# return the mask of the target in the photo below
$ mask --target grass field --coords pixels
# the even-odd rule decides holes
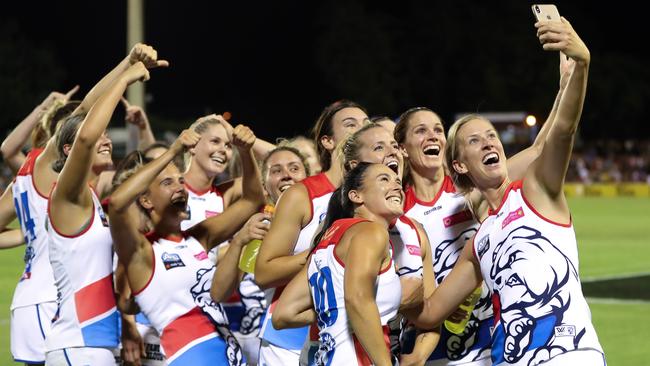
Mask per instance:
[[[569,201],[580,247],[580,269],[582,278],[592,278],[637,273],[650,273],[650,229],[650,208],[650,199],[632,198],[574,198]],[[608,364],[614,366],[628,366],[647,365],[650,358],[650,348],[647,343],[650,338],[650,302],[591,299],[590,303],[594,324],[606,353]],[[9,308],[14,287],[22,268],[22,248],[0,251],[0,365],[13,365],[9,347]],[[616,294],[612,294],[611,298],[616,298]]]

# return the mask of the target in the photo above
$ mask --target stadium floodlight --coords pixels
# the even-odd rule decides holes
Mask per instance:
[[[537,121],[535,116],[533,115],[528,115],[525,120],[525,124],[530,127],[531,127],[535,126]]]

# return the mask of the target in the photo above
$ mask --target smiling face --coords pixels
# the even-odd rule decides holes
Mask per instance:
[[[355,159],[348,161],[352,169],[358,162],[363,162],[383,164],[390,168],[401,179],[403,171],[404,159],[399,149],[398,145],[393,136],[387,129],[379,125],[372,127],[359,132],[356,145],[356,151],[350,155],[355,155]]]
[[[351,190],[348,194],[349,199],[354,203],[361,204],[372,214],[383,218],[390,222],[403,214],[403,208],[404,194],[402,187],[401,180],[396,173],[383,164],[372,164],[365,172],[363,178],[361,187],[355,190]]]
[[[192,162],[202,169],[209,176],[214,176],[225,171],[232,156],[232,146],[225,129],[219,122],[212,124],[207,124],[205,129],[201,134],[201,139],[191,151],[192,155]]]
[[[109,168],[113,165],[112,156],[112,141],[108,136],[106,132],[104,132],[97,141],[95,145],[95,154],[93,158],[93,163],[92,167],[93,171],[98,174]]]
[[[466,174],[474,184],[480,190],[499,187],[507,177],[506,158],[503,147],[494,126],[487,120],[480,118],[475,118],[466,122],[458,129],[455,143],[457,144],[457,157],[452,161],[453,169],[459,174]]]
[[[187,211],[187,206],[188,194],[184,185],[184,179],[176,164],[170,163],[165,168],[153,181],[149,186],[147,192],[141,196],[139,200],[142,207],[153,214],[149,215],[153,220],[155,216],[159,220],[170,220],[177,221],[179,226],[181,221],[189,218]]]
[[[439,117],[433,112],[426,110],[422,110],[414,113],[410,116],[407,122],[406,132],[404,142],[402,146],[408,158],[411,168],[420,175],[427,176],[438,171],[444,167],[444,149],[446,145],[445,131],[442,123]]]
[[[290,151],[286,150],[278,150],[266,159],[266,168],[263,169],[266,173],[264,177],[264,186],[271,199],[275,203],[279,199],[280,195],[292,185],[306,178],[307,174],[301,158]]]

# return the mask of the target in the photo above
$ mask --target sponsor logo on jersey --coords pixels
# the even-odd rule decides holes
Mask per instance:
[[[319,224],[325,219],[327,212],[324,212],[320,214],[319,219]]]
[[[512,222],[520,218],[524,217],[524,212],[522,208],[523,207],[520,207],[514,211],[510,212],[504,219],[502,223],[502,229]]]
[[[205,217],[208,218],[215,216],[216,216],[220,213],[216,211],[205,210]]]
[[[194,256],[197,260],[201,261],[202,260],[208,259],[208,256],[206,252],[205,251],[201,251],[201,252],[194,254]]]
[[[410,255],[421,256],[421,250],[420,246],[416,245],[411,245],[405,244],[405,246]]]
[[[562,326],[557,326],[553,329],[555,329],[555,336],[558,337],[565,337],[570,336],[568,337],[573,337],[576,335],[575,326],[571,325],[564,325]]]
[[[425,215],[427,215],[438,210],[442,208],[442,205],[437,205],[439,206],[436,206],[428,210],[423,213]]]
[[[473,219],[472,214],[469,210],[466,210],[459,212],[452,215],[444,218],[443,221],[444,226],[447,228],[463,222],[472,220]]]
[[[483,258],[482,257],[489,248],[489,235],[486,235],[480,239],[477,246],[477,252],[479,256],[479,258]]]
[[[185,265],[178,254],[164,252],[161,257],[162,260],[165,268],[167,270],[178,267],[184,267]]]

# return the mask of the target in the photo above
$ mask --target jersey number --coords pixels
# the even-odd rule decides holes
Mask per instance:
[[[312,275],[309,280],[312,289],[314,304],[318,319],[318,326],[321,329],[327,326],[331,326],[336,322],[338,315],[338,311],[331,273],[330,267],[324,267]]]
[[[20,192],[20,203],[16,197],[14,197],[14,202],[16,211],[19,221],[24,233],[26,242],[29,243],[33,242],[36,238],[35,228],[35,224],[33,219],[30,214],[27,192]]]

